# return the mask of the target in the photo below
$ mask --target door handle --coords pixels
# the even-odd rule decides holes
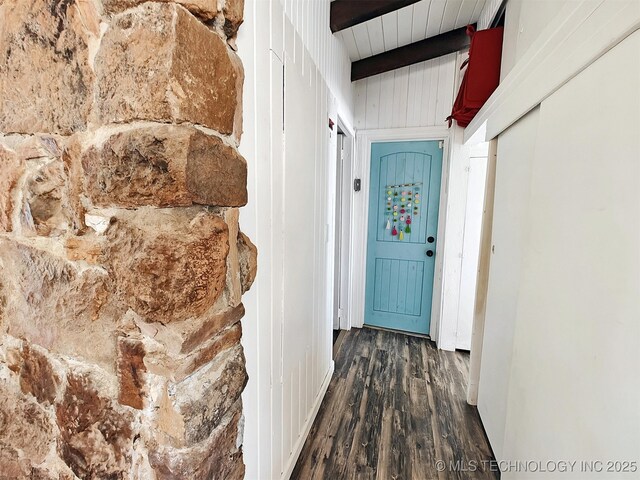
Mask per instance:
[[[433,250],[428,250],[427,249],[426,254],[428,257],[433,257],[434,254]]]

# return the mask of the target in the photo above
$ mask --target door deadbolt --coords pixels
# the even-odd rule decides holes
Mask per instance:
[[[435,242],[435,238],[433,236],[429,236],[427,239],[428,244],[429,243],[433,243]]]

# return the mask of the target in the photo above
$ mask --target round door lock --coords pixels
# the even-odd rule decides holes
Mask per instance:
[[[428,257],[433,257],[434,254],[433,250],[428,250],[427,249],[426,254]]]
[[[433,243],[435,242],[435,238],[433,236],[429,236],[427,239],[428,244],[429,243]]]

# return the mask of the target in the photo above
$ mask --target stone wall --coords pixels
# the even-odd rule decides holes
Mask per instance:
[[[237,152],[242,126],[241,103],[243,72],[233,41],[242,20],[243,0],[183,0],[151,2],[136,0],[0,0],[0,323],[0,479],[239,479],[243,477],[241,393],[247,381],[241,341],[242,294],[251,286],[256,272],[256,248],[238,228],[238,208],[246,203],[246,162]]]

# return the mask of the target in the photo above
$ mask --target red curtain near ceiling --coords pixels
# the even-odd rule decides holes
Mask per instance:
[[[471,38],[471,42],[468,59],[460,68],[466,67],[461,86],[455,101],[451,115],[447,119],[451,127],[452,120],[456,120],[457,124],[462,127],[466,127],[475,116],[499,84],[502,49],[503,31],[502,27],[476,31],[470,24],[467,28],[467,33]]]

